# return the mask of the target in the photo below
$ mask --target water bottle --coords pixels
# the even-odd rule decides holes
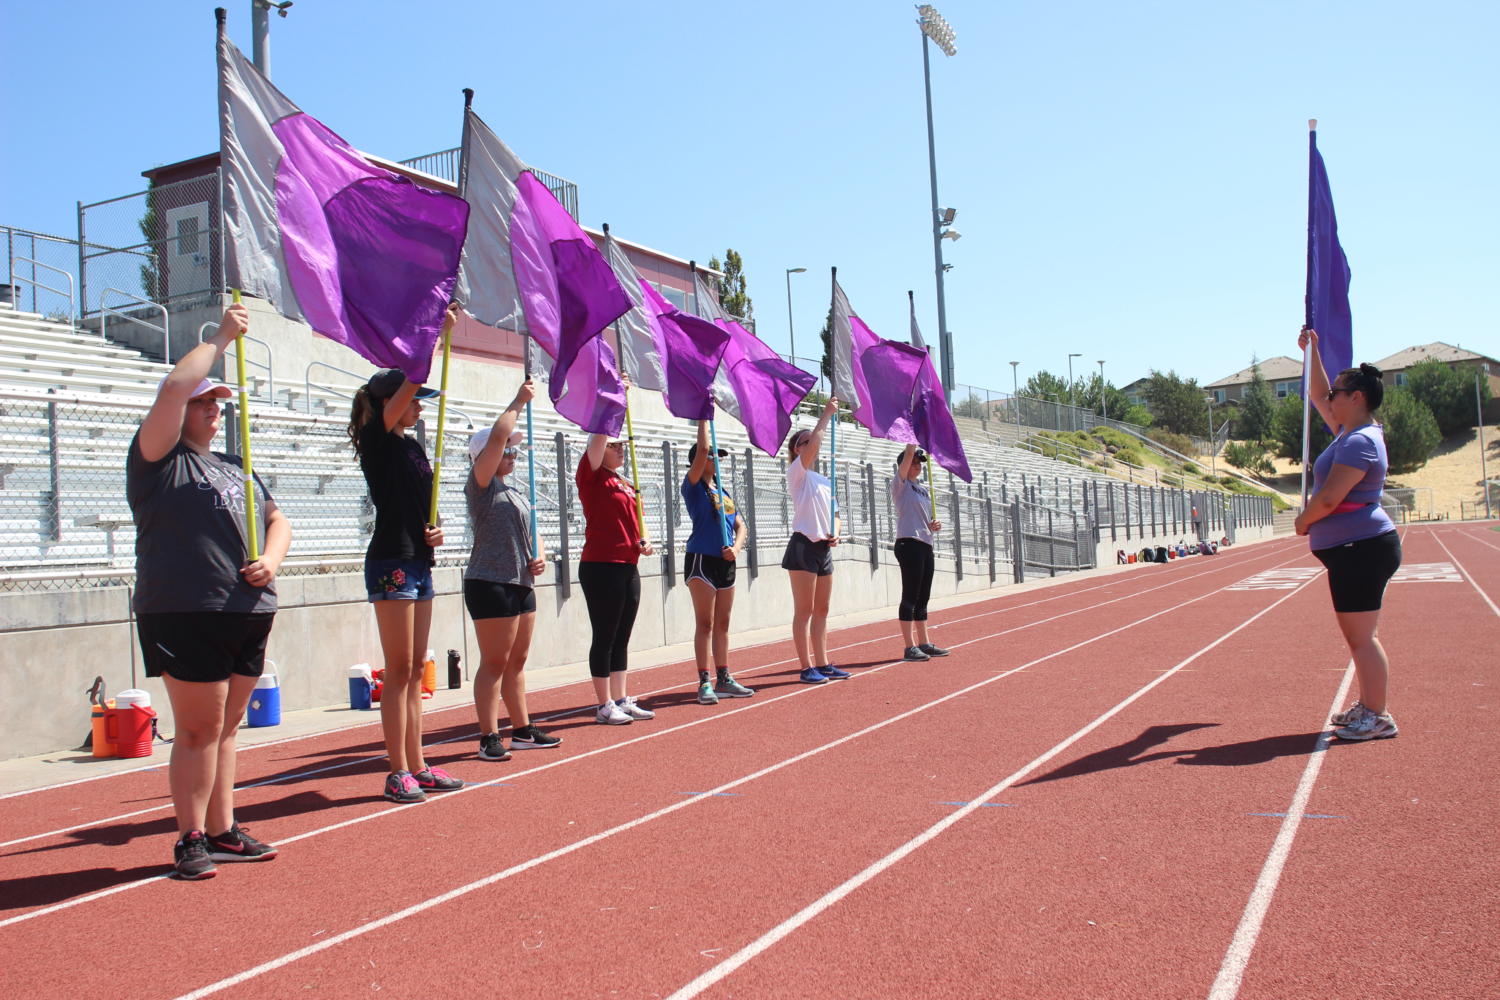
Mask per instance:
[[[461,688],[462,678],[460,667],[460,656],[457,650],[449,649],[447,653],[447,670],[448,688],[455,690]]]

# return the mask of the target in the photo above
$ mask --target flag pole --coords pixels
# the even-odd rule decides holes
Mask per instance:
[[[709,425],[711,441],[711,456],[714,464],[715,474],[715,486],[719,499],[721,532],[724,539],[724,548],[732,548],[732,539],[729,528],[724,516],[727,500],[722,487],[719,458],[719,452],[717,444],[714,414],[711,407],[709,419]]]
[[[1313,157],[1315,153],[1317,120],[1309,119],[1308,215],[1307,234],[1306,279],[1304,301],[1304,329],[1313,328],[1312,301],[1314,239],[1314,228]],[[1308,497],[1308,478],[1307,471],[1310,454],[1311,402],[1310,396],[1311,342],[1304,350],[1302,382],[1304,398],[1302,428],[1301,481],[1300,492],[1302,507],[1306,508]]]
[[[932,483],[932,456],[928,454],[924,463],[929,496],[930,520],[937,521],[936,499]],[[916,328],[915,323],[914,291],[908,289],[908,298],[913,332]],[[910,409],[914,416],[917,398],[920,388],[920,377],[913,387],[912,400]],[[928,355],[930,362],[931,348],[926,347]],[[914,435],[916,428],[912,427]]]
[[[428,524],[435,527],[438,523],[438,510],[444,449],[448,385],[451,353],[451,329],[444,316],[438,418],[432,468],[432,480]],[[466,191],[468,136],[469,129],[468,114],[474,93],[471,88],[463,88],[465,112],[457,188],[458,197],[464,198]]]
[[[249,411],[243,332],[235,338],[239,411],[239,421],[241,444],[246,523],[246,537],[250,563],[259,562],[260,554],[251,449]],[[231,291],[233,304],[241,304],[241,290],[235,287]]]
[[[540,543],[536,505],[536,467],[534,443],[533,403],[529,399],[526,405],[526,443],[528,463],[528,487],[530,512],[529,517],[533,559],[540,557]],[[525,380],[529,382],[532,378],[531,359],[531,340],[528,327],[523,341]],[[519,326],[521,320],[521,311],[519,302],[513,299],[515,320]]]
[[[830,462],[829,469],[830,491],[830,522],[837,516],[837,486],[836,477],[838,412],[836,407],[831,416],[830,435]],[[837,285],[835,265],[831,269],[831,313]],[[830,326],[829,352],[833,353],[833,332]],[[830,399],[836,395],[832,379],[830,377]]]
[[[625,415],[627,436],[632,472],[632,484],[635,492],[636,508],[639,529],[643,539],[649,540],[644,522],[644,515],[642,499],[639,484],[639,469],[637,459],[630,404],[630,391],[628,385],[625,390]]]

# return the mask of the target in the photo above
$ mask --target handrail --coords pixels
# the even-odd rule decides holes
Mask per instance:
[[[267,378],[267,387],[266,396],[274,402],[275,397],[274,364],[274,351],[268,342],[252,337],[247,334],[241,334],[243,340],[252,343],[257,344],[265,348],[268,358],[267,362],[263,364],[246,358],[246,364],[265,370]],[[200,344],[204,342],[204,334],[210,328],[218,329],[221,324],[210,321],[202,324],[199,329],[198,334]]]
[[[35,288],[66,295],[68,302],[68,321],[71,329],[76,330],[76,316],[74,282],[74,277],[70,272],[31,258],[13,256],[9,257],[10,284],[24,281]],[[67,290],[53,287],[37,280],[33,277],[28,278],[16,272],[15,264],[19,262],[32,265],[33,271],[38,267],[59,274],[67,279]]]
[[[168,311],[163,305],[133,295],[110,286],[100,294],[100,334],[107,339],[107,323],[109,315],[114,315],[126,321],[136,323],[163,335],[163,362],[171,365],[169,329],[170,323]],[[160,327],[105,304],[105,298],[112,293],[137,304],[160,311],[163,321]]]
[[[356,372],[327,363],[319,361],[314,361],[309,363],[305,371],[304,384],[306,401],[305,406],[305,411],[310,414],[312,406],[312,391],[311,373],[314,368],[318,367],[325,368],[353,377],[362,383],[368,379]],[[353,393],[345,393],[336,388],[332,384],[320,383],[320,387],[342,398],[353,399]]]

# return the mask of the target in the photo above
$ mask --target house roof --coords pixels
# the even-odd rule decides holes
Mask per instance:
[[[1270,382],[1302,377],[1302,362],[1287,356],[1278,356],[1258,362],[1262,377]],[[1252,365],[1230,375],[1210,383],[1203,388],[1220,388],[1249,383],[1253,377],[1253,370],[1257,365]]]
[[[1383,371],[1401,371],[1427,360],[1437,360],[1445,363],[1483,360],[1492,362],[1496,360],[1469,350],[1442,342],[1434,342],[1424,345],[1409,347],[1393,354],[1374,364]]]

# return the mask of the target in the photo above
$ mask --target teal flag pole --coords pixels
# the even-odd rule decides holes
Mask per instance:
[[[720,507],[720,522],[725,548],[732,548],[732,537],[724,510],[727,500],[722,485],[719,457],[719,450],[717,444],[715,422],[712,414],[709,419],[709,425],[711,440],[711,451],[715,472],[715,487],[718,494]]]

